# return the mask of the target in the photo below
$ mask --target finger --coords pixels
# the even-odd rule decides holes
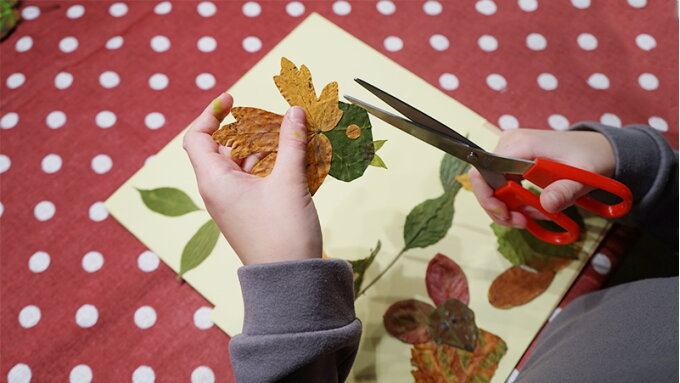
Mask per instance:
[[[474,194],[480,205],[496,223],[507,225],[510,215],[506,204],[497,198],[493,196],[494,190],[486,182],[476,168],[474,168],[469,171],[470,180]]]
[[[211,135],[219,126],[220,121],[229,113],[233,100],[229,94],[224,93],[219,96],[208,106],[204,110],[194,122],[190,126],[185,134],[183,142],[183,147],[187,152],[194,168],[197,169],[202,168],[206,161],[210,161],[215,159],[216,155],[221,157],[219,154],[219,145],[212,139]]]
[[[306,182],[306,169],[305,164],[307,140],[307,132],[305,124],[305,113],[303,109],[299,107],[292,107],[287,112],[280,129],[278,152],[273,172],[284,176],[284,177]]]
[[[590,190],[583,185],[584,184],[569,180],[559,180],[547,186],[542,192],[540,196],[541,206],[547,211],[552,213],[561,211],[574,204],[576,199],[586,194]]]
[[[256,163],[271,153],[272,152],[259,152],[261,153],[256,153],[245,158],[242,164],[242,168],[244,172],[248,173],[252,173],[251,172]]]

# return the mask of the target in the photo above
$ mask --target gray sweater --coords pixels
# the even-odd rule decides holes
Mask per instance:
[[[355,316],[352,291],[352,270],[344,260],[309,260],[247,266],[240,268],[238,273],[242,288],[245,308],[243,333],[232,337],[230,351],[234,374],[237,382],[340,382],[347,377],[357,352],[361,331],[361,323]],[[678,381],[678,277],[632,283],[585,295],[569,304],[544,331],[531,358],[520,373],[517,382],[655,382]],[[635,206],[627,218],[628,223],[636,223],[652,230],[676,247],[678,240],[678,157],[661,135],[648,127],[632,126],[621,129],[590,123],[577,124],[573,129],[596,130],[606,135],[614,147],[618,165],[614,177],[630,187],[634,194]]]

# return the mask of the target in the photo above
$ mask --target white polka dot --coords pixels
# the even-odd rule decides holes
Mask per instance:
[[[91,273],[95,272],[101,269],[104,263],[104,259],[103,255],[99,252],[95,251],[90,251],[83,256],[81,263],[82,267],[86,272]]]
[[[82,328],[89,328],[93,327],[96,323],[98,319],[98,311],[96,307],[90,304],[85,304],[78,309],[75,316],[75,320],[78,325]]]
[[[56,209],[55,205],[50,201],[40,201],[34,208],[34,215],[37,220],[42,221],[46,221],[50,219],[55,215]]]
[[[577,38],[577,42],[580,48],[587,51],[591,51],[596,49],[598,45],[598,41],[596,37],[594,35],[587,33],[581,33]]]
[[[160,261],[159,257],[153,252],[148,250],[141,253],[138,257],[137,262],[139,269],[145,272],[150,272],[155,270],[158,268]]]
[[[610,259],[605,255],[601,253],[597,253],[591,260],[591,264],[596,272],[603,275],[609,273],[612,265]]]
[[[80,364],[73,368],[70,373],[69,378],[69,383],[90,383],[93,378],[93,373],[90,367],[84,364]]]
[[[16,42],[15,46],[15,50],[18,52],[25,52],[31,49],[33,45],[33,39],[28,36],[24,36],[20,38]]]
[[[117,119],[116,115],[113,112],[106,110],[97,113],[95,120],[97,126],[104,129],[112,127],[116,123]]]
[[[111,170],[113,164],[110,156],[103,154],[99,154],[92,159],[91,163],[91,167],[94,172],[98,174],[102,174],[106,173]]]
[[[165,118],[163,114],[157,112],[153,112],[146,115],[145,120],[145,125],[150,129],[155,130],[161,128],[165,123]]]
[[[132,383],[151,383],[155,382],[155,372],[151,367],[142,365],[138,367],[132,374]]]
[[[558,114],[554,114],[548,117],[548,125],[549,123],[550,127],[556,130],[564,130],[568,129],[569,125],[569,120],[568,122],[567,118],[562,115]]]
[[[401,50],[403,47],[403,41],[399,37],[393,36],[388,36],[384,41],[384,46],[386,50],[393,52]]]
[[[294,17],[298,17],[302,15],[305,11],[305,7],[301,2],[297,1],[289,2],[286,6],[286,11],[290,16]]]
[[[604,113],[600,118],[600,122],[603,124],[610,126],[617,127],[621,127],[622,123],[620,119],[617,115],[610,113]]]
[[[215,78],[212,74],[208,73],[202,73],[197,76],[195,80],[196,85],[201,89],[206,90],[210,89],[214,87],[216,83],[216,79]]]
[[[28,7],[24,8],[21,15],[23,20],[31,20],[35,19],[40,16],[41,12],[39,8],[35,6],[26,6]]]
[[[121,48],[124,42],[124,41],[123,37],[119,36],[115,36],[115,37],[110,38],[105,45],[107,49],[111,50],[115,50]]]
[[[66,53],[70,53],[74,51],[78,48],[78,40],[74,37],[64,37],[59,43],[59,47],[62,52]]]
[[[657,89],[659,85],[659,81],[657,77],[653,74],[649,73],[643,73],[643,74],[639,76],[638,81],[639,85],[644,89],[649,91]]]
[[[549,73],[541,73],[537,78],[537,82],[538,84],[542,89],[550,91],[556,89],[558,86],[558,82],[557,78],[553,75]]]
[[[260,15],[261,11],[261,7],[258,3],[253,1],[250,1],[245,3],[242,7],[242,11],[245,16],[250,17],[256,17]]]
[[[172,8],[172,3],[169,1],[163,1],[155,6],[154,8],[154,12],[159,15],[165,15],[171,12]]]
[[[429,40],[430,44],[435,50],[439,51],[443,51],[449,48],[449,41],[444,35],[438,34],[436,34],[431,36]]]
[[[22,73],[13,73],[7,78],[6,83],[7,87],[11,89],[13,89],[17,88],[21,86],[25,83],[26,79],[25,75]]]
[[[215,383],[215,376],[213,372],[209,367],[205,366],[200,366],[193,370],[191,377],[191,383]]]
[[[643,50],[648,51],[655,48],[657,44],[656,45],[656,40],[651,35],[647,34],[641,34],[637,36],[635,40],[638,47]]]
[[[61,72],[56,75],[54,80],[54,84],[56,88],[61,90],[69,88],[72,85],[74,78],[72,74],[67,72]]]
[[[384,15],[391,15],[395,13],[396,11],[396,6],[394,2],[389,0],[381,0],[376,4],[376,8],[378,12]]]
[[[486,81],[487,85],[492,89],[498,91],[503,91],[507,89],[507,82],[505,78],[501,75],[499,74],[489,74],[491,75],[487,76]]]
[[[585,9],[591,6],[591,1],[589,0],[571,0],[572,5],[576,8],[579,9]]]
[[[147,329],[153,326],[156,322],[157,318],[156,311],[150,306],[143,306],[136,310],[134,317],[134,321],[137,327],[141,329]]]
[[[443,8],[440,2],[432,0],[428,1],[426,1],[423,6],[423,9],[426,14],[431,16],[438,15],[443,11]]]
[[[332,8],[334,13],[338,15],[343,16],[347,15],[351,13],[352,8],[349,2],[342,0],[333,3]]]
[[[504,130],[508,130],[515,129],[519,128],[519,123],[516,117],[513,116],[508,114],[503,114],[505,115],[500,116],[498,120],[499,127]]]
[[[1,174],[7,171],[11,166],[11,160],[7,155],[1,154],[0,155],[0,174]]]
[[[8,373],[7,377],[8,383],[30,383],[32,376],[32,372],[29,366],[23,363],[19,363],[14,366]]]
[[[108,212],[103,202],[96,202],[90,206],[89,211],[89,216],[91,220],[96,222],[100,222],[104,220],[108,217]]]
[[[164,89],[168,86],[169,80],[168,76],[164,74],[160,73],[156,73],[150,77],[148,82],[150,87],[155,90],[160,90]]]
[[[34,273],[40,273],[45,271],[50,265],[51,259],[48,253],[43,251],[36,251],[29,259],[28,266],[30,271]]]
[[[44,172],[48,174],[53,174],[60,170],[62,165],[62,160],[60,156],[56,154],[48,154],[42,159],[41,163],[41,167]]]
[[[247,37],[243,40],[242,45],[243,49],[247,51],[248,52],[253,53],[259,51],[262,47],[262,43],[260,39],[256,37],[252,36],[248,36],[250,37]]]
[[[215,50],[217,45],[217,44],[216,40],[212,37],[208,36],[203,36],[205,37],[202,37],[198,40],[197,45],[198,49],[203,52],[211,52]]]
[[[518,0],[518,5],[522,10],[527,12],[531,12],[535,11],[538,7],[538,3],[537,0]]]
[[[0,128],[5,129],[11,129],[15,127],[19,121],[19,117],[17,113],[13,112],[12,112],[5,114],[0,120]]]
[[[150,45],[153,50],[160,53],[160,52],[164,52],[168,50],[170,48],[171,44],[169,39],[165,36],[163,36],[159,35],[152,38],[150,42]]]
[[[4,213],[4,205],[1,201],[0,204],[0,218]]]
[[[211,2],[205,1],[200,3],[199,3],[197,7],[197,11],[201,16],[205,17],[209,17],[214,16],[217,10],[215,4]]]
[[[494,51],[496,50],[498,46],[498,42],[497,41],[493,36],[489,35],[482,35],[478,40],[478,44],[480,48],[481,49],[488,52]]]
[[[110,71],[104,71],[99,77],[99,81],[101,86],[108,89],[118,86],[120,82],[120,78],[118,74],[116,72]]]
[[[459,84],[459,79],[454,74],[448,73],[443,73],[439,78],[439,83],[442,88],[446,90],[454,90],[458,88]]]
[[[627,1],[630,6],[634,8],[642,8],[646,6],[647,4],[647,0],[629,0]]]
[[[487,16],[496,13],[497,9],[497,7],[494,1],[490,0],[478,0],[475,5],[475,9],[480,13]]]
[[[601,90],[609,88],[610,84],[609,80],[607,76],[601,73],[594,73],[589,77],[587,81],[589,85],[590,86],[595,89]]]
[[[48,114],[46,118],[46,123],[49,128],[54,129],[58,129],[64,126],[67,120],[65,113],[57,110],[58,111],[53,111]]]
[[[118,2],[119,3],[115,3],[110,6],[109,11],[110,15],[114,17],[121,17],[127,14],[128,10],[128,6],[124,3]]]
[[[655,116],[653,116],[648,119],[648,124],[653,128],[659,131],[664,132],[668,131],[669,127],[668,124],[663,118]]]
[[[149,164],[155,157],[155,155],[150,155],[150,156],[146,158],[144,164],[145,166]]]
[[[210,318],[210,314],[212,310],[210,307],[205,306],[196,310],[193,317],[194,323],[195,326],[200,329],[203,330],[211,328],[213,326],[213,322]]]
[[[37,325],[41,319],[41,311],[36,305],[30,305],[25,307],[20,311],[18,319],[21,326],[25,328],[31,328]]]
[[[85,13],[85,8],[81,5],[74,5],[70,7],[67,10],[66,14],[68,18],[72,19],[76,19],[82,17]]]
[[[545,49],[547,46],[547,42],[544,36],[540,34],[536,33],[532,33],[527,36],[526,40],[526,44],[528,48],[533,50],[538,51]]]
[[[548,320],[548,322],[552,322],[562,310],[562,308],[558,308],[560,307],[556,308],[555,309],[551,314]]]

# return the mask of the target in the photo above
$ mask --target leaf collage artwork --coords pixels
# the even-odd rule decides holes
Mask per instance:
[[[291,106],[299,106],[304,109],[307,119],[307,155],[306,159],[308,187],[311,194],[315,194],[327,175],[349,182],[363,175],[369,165],[386,168],[384,161],[374,153],[386,142],[385,140],[373,141],[371,125],[367,112],[360,107],[338,101],[338,82],[332,82],[325,86],[317,99],[309,69],[304,65],[299,69],[288,59],[282,57],[280,74],[273,79],[281,94]],[[237,121],[223,125],[211,135],[216,143],[232,147],[231,158],[240,160],[258,152],[264,156],[254,165],[251,174],[261,177],[267,176],[273,168],[278,148],[279,130],[284,116],[257,108],[247,107],[233,107],[231,113]],[[150,190],[137,189],[146,207],[154,212],[170,217],[177,217],[196,211],[201,211],[186,193],[176,188],[163,187]],[[220,233],[215,223],[209,219],[186,244],[182,253],[178,278],[201,264],[215,248]],[[379,243],[372,257],[374,258],[379,249]]]

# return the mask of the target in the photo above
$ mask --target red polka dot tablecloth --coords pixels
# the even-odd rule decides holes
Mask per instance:
[[[107,214],[102,202],[160,149],[179,133],[215,95],[229,87],[310,13],[316,11],[504,129],[524,128],[563,129],[578,121],[593,120],[616,126],[642,122],[662,131],[676,149],[678,144],[678,21],[675,1],[624,0],[608,1],[575,0],[383,1],[170,1],[80,2],[23,1],[19,7],[23,20],[11,36],[0,44],[0,232],[1,236],[0,375],[9,382],[232,382],[228,351],[229,337],[213,326],[209,318],[211,306],[189,286],[177,282],[174,273]],[[616,238],[596,255],[568,297],[597,288],[616,261]]]

